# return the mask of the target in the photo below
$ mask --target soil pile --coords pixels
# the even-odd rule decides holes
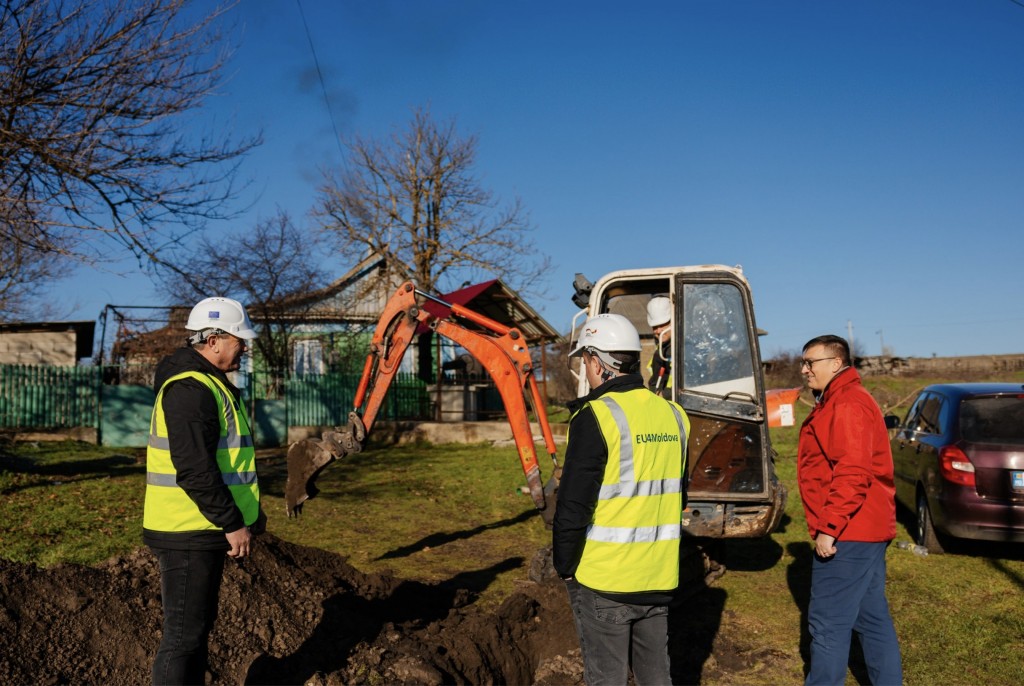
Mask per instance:
[[[563,585],[540,563],[534,561],[527,581],[496,610],[484,611],[473,605],[474,596],[454,581],[435,585],[360,572],[335,553],[295,545],[266,534],[245,564],[228,563],[222,588],[218,622],[211,637],[209,684],[515,684],[582,685],[582,668],[576,636]],[[161,615],[158,566],[149,549],[142,548],[96,567],[68,565],[47,569],[0,560],[0,684],[148,684],[151,661],[160,639]],[[671,621],[674,669],[680,683],[708,682],[744,671],[769,656],[749,654],[727,642],[720,595],[708,588],[674,609]]]
[[[484,613],[472,608],[473,598],[466,590],[362,573],[336,554],[294,545],[267,534],[244,565],[228,564],[222,587],[218,622],[211,637],[210,682],[219,684],[460,683],[581,683],[581,664],[570,653],[577,646],[563,590],[558,582],[526,584],[495,612]],[[160,640],[159,572],[155,558],[144,548],[95,568],[69,565],[46,569],[0,560],[0,683],[147,684],[152,657]]]

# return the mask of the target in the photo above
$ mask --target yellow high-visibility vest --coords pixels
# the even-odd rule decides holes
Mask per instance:
[[[214,376],[200,372],[188,371],[171,377],[160,387],[153,410],[147,452],[147,480],[143,525],[146,529],[163,532],[216,531],[221,529],[206,518],[177,482],[176,471],[171,460],[166,422],[162,404],[163,395],[170,384],[185,378],[192,378],[206,385],[214,395],[218,408],[220,435],[216,456],[221,475],[242,515],[247,527],[258,519],[260,494],[255,463],[255,451],[249,422],[244,408],[222,382]]]
[[[682,407],[643,388],[620,393],[609,393],[588,403],[594,413],[608,448],[608,458],[592,523],[588,528],[581,560],[575,575],[580,583],[595,590],[622,593],[674,590],[679,582],[679,552],[687,438],[689,421]]]

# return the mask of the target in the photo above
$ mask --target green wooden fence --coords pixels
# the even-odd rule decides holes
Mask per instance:
[[[67,429],[79,427],[98,427],[102,379],[100,367],[62,367],[35,365],[0,365],[0,429]]]
[[[118,378],[111,368],[0,365],[0,431],[50,431],[79,428],[97,429],[102,444],[122,446],[144,445],[153,394],[152,388],[135,385],[103,385],[103,378]],[[256,410],[253,422],[264,428],[263,435],[279,443],[286,440],[288,426],[326,426],[343,424],[352,408],[359,374],[324,374],[288,378],[275,385],[261,384],[252,376],[243,393]],[[378,416],[384,420],[431,419],[430,399],[424,383],[412,374],[397,374]],[[268,398],[262,390],[276,386],[281,389],[275,398]]]
[[[360,378],[359,374],[326,374],[295,377],[286,382],[285,398],[287,403],[288,423],[293,426],[339,425],[346,422],[348,414],[353,408],[355,393]],[[379,414],[379,419],[430,419],[430,400],[424,383],[411,373],[398,373],[389,389]]]

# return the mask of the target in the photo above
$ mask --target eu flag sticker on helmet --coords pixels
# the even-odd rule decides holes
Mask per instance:
[[[255,339],[257,335],[243,305],[237,301],[227,297],[211,297],[201,301],[192,309],[185,328],[192,331],[202,331],[209,328],[215,328],[243,339],[250,340]]]

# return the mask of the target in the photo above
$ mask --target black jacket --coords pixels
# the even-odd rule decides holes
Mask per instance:
[[[588,402],[610,392],[625,392],[645,387],[641,374],[628,374],[613,378],[594,389],[587,396],[572,401],[567,405],[573,415],[570,421],[563,471],[559,486],[553,524],[552,552],[554,568],[561,578],[574,577],[582,556],[587,528],[592,522],[608,457],[604,436],[590,407],[582,407]],[[673,594],[659,593],[642,593],[616,594],[598,592],[621,602],[637,604],[665,604],[671,600]]]
[[[655,390],[664,397],[670,397],[671,393],[665,393],[671,382],[671,364],[670,360],[671,348],[671,341],[665,341],[662,345],[660,351],[653,355],[651,362],[651,374],[648,382],[648,386],[651,390]],[[661,381],[659,386],[659,376]],[[662,375],[662,369],[665,369]]]
[[[193,379],[183,379],[173,384],[165,391],[162,402],[168,429],[171,460],[177,474],[177,483],[196,504],[202,515],[224,531],[162,532],[143,529],[143,542],[152,547],[178,549],[230,549],[224,534],[244,528],[244,519],[222,477],[215,457],[220,436],[217,401],[207,386]],[[192,348],[181,348],[164,358],[157,366],[154,386],[157,393],[168,378],[185,371],[198,371],[216,376],[236,398],[240,398],[240,391],[228,381],[226,376]]]

